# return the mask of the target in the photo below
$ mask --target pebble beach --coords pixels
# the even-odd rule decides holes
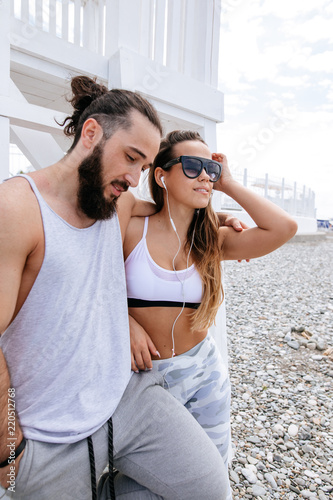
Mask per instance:
[[[231,425],[234,454],[230,469],[230,477],[234,500],[256,498],[264,500],[273,499],[333,499],[333,236],[303,240],[294,239],[270,255],[248,262],[226,262],[224,267],[230,376],[232,388]]]

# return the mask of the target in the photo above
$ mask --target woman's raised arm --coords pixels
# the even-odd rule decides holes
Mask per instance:
[[[223,227],[219,229],[222,259],[227,260],[250,259],[266,255],[281,246],[294,236],[297,230],[297,223],[289,214],[273,203],[250,190],[233,179],[229,169],[226,156],[222,154],[213,154],[212,158],[222,164],[222,174],[220,179],[214,184],[214,189],[224,192],[238,203],[251,217],[257,226],[240,232],[236,232],[227,227]]]

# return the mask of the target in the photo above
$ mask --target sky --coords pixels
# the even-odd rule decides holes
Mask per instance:
[[[333,0],[222,0],[219,76],[219,89],[225,93],[225,114],[224,123],[218,125],[217,141],[218,150],[226,154],[232,171],[242,173],[245,167],[251,175],[262,175],[266,173],[275,178],[283,178],[292,185],[296,181],[298,189],[305,186],[315,192],[317,218],[333,218]]]

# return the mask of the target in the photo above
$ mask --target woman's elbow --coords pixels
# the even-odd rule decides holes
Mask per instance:
[[[298,225],[296,221],[293,218],[289,217],[288,216],[288,221],[287,219],[285,229],[286,233],[287,241],[291,239],[296,233],[298,229]]]

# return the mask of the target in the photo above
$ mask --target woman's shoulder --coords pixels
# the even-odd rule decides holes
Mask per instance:
[[[124,243],[124,255],[125,259],[126,259],[142,238],[144,230],[145,222],[146,217],[141,217],[131,217],[126,231]]]

